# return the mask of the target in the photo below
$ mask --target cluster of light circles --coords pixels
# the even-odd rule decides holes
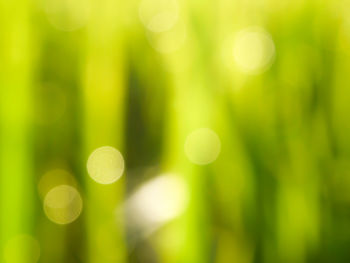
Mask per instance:
[[[186,30],[184,22],[180,18],[179,6],[177,0],[142,0],[139,7],[139,15],[140,19],[147,31],[147,37],[150,44],[155,50],[161,53],[171,53],[179,49],[185,41],[186,35]]]
[[[43,206],[46,216],[54,223],[63,225],[71,223],[79,217],[83,208],[83,200],[77,188],[77,184],[73,176],[65,170],[61,169],[57,169],[46,172],[41,178],[38,185],[39,194],[43,200]],[[87,172],[94,181],[100,184],[111,184],[117,181],[122,175],[124,171],[124,160],[122,154],[116,149],[110,146],[104,146],[96,149],[91,153],[87,161]]]
[[[186,207],[188,200],[188,193],[187,186],[180,176],[170,174],[166,174],[157,177],[143,185],[129,200],[129,207],[141,218],[146,222],[153,223],[161,223],[170,220],[183,212]],[[83,205],[83,201],[79,192],[76,187],[76,183],[72,175],[64,170],[58,169],[47,172],[41,179],[39,183],[39,192],[44,200],[44,211],[47,217],[53,222],[57,224],[68,224],[76,220],[82,212]],[[121,153],[113,147],[109,146],[103,146],[94,150],[90,155],[87,161],[87,169],[88,173],[93,180],[100,184],[111,184],[117,181],[122,175],[124,171],[124,159]],[[200,165],[208,164],[216,160],[220,152],[221,145],[220,140],[216,133],[210,129],[206,128],[201,128],[188,135],[185,144],[185,153],[191,162]]]
[[[189,195],[186,184],[181,177],[173,174],[164,174],[148,182],[135,192],[128,202],[128,206],[138,218],[142,218],[143,221],[152,224],[158,224],[170,220],[183,212],[187,205]],[[76,182],[70,173],[61,169],[56,169],[48,172],[42,176],[38,186],[40,195],[43,199],[43,205],[46,216],[54,223],[63,225],[71,223],[77,219],[81,213],[83,208],[83,200],[76,186]],[[87,169],[88,173],[93,180],[100,184],[111,184],[117,181],[122,175],[124,171],[124,159],[121,153],[113,147],[109,146],[103,146],[94,150],[90,155],[87,161]],[[213,162],[219,155],[221,146],[219,138],[216,133],[207,128],[202,128],[192,132],[187,138],[185,145],[185,152],[190,161],[196,164],[203,165]]]

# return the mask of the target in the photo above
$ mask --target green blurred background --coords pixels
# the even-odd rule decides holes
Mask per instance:
[[[350,1],[302,0],[223,0],[209,1],[189,0],[0,0],[0,263],[112,263],[116,262],[173,263],[307,263],[350,263]]]

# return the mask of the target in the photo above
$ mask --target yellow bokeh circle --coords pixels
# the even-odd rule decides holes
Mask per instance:
[[[60,185],[51,189],[46,195],[44,201],[44,210],[47,217],[53,222],[59,224],[68,224],[74,221],[78,218],[82,211],[83,206],[83,202],[79,192],[73,187],[69,185]]]

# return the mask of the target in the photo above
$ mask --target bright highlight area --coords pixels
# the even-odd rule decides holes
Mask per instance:
[[[68,185],[61,185],[55,187],[49,191],[45,197],[44,202],[44,210],[47,217],[53,222],[59,224],[68,224],[72,222],[78,218],[82,211],[83,204],[82,199],[79,192],[73,187]]]
[[[233,55],[236,66],[242,71],[246,73],[252,74],[256,74],[260,73],[268,68],[272,62],[275,54],[275,47],[272,39],[269,34],[262,29],[257,27],[253,27],[240,31],[236,36],[233,47]]]
[[[90,177],[98,183],[103,184],[109,184],[113,183],[119,179],[122,175],[124,171],[124,160],[122,154],[116,149],[112,147],[108,146],[104,146],[99,148],[98,148],[92,152],[88,159],[87,164],[87,169]]]
[[[4,263],[35,263],[39,261],[40,255],[40,246],[37,240],[32,237],[32,236],[24,234],[15,236],[7,242],[4,248]]]
[[[129,205],[134,217],[142,224],[150,225],[164,223],[175,218],[183,213],[187,206],[189,198],[189,194],[187,185],[182,178],[177,175],[170,174],[166,174],[157,177],[147,182],[138,189],[131,198]]]
[[[186,155],[191,162],[200,165],[205,165],[211,163],[216,160],[220,152],[221,148],[221,144],[220,140],[218,136],[215,132],[210,129],[206,128],[201,128],[194,131],[187,137],[184,148]]]

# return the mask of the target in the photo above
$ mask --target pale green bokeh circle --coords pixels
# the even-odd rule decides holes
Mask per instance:
[[[44,201],[44,210],[47,217],[53,222],[57,224],[68,224],[74,221],[78,218],[82,211],[83,206],[83,202],[79,192],[73,187],[68,185],[59,185],[50,190],[46,195]]]
[[[98,148],[92,152],[88,159],[87,164],[87,169],[89,174],[92,179],[98,183],[103,184],[109,184],[113,183],[119,179],[122,175],[124,171],[124,160],[122,154],[116,149],[112,147],[108,146],[105,146]]]
[[[200,165],[205,165],[210,163],[216,160],[220,152],[221,148],[221,144],[220,140],[218,136],[215,132],[210,129],[206,128],[201,128],[194,131],[190,134],[188,136],[185,143],[185,151],[186,155],[191,162]]]
[[[262,29],[257,27],[253,27],[240,31],[236,36],[233,47],[233,56],[237,67],[242,71],[251,74],[256,74],[260,73],[269,67],[271,64],[275,55],[275,47],[272,39],[269,34]]]

